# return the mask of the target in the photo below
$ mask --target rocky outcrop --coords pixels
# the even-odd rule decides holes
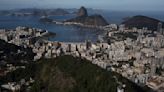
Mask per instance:
[[[158,23],[161,22],[161,21],[156,19],[145,16],[137,15],[139,16],[135,16],[131,18],[129,18],[129,19],[124,21],[124,22],[121,23],[126,25],[125,26],[125,27],[130,28],[136,27],[137,28],[142,29],[144,27],[149,28],[147,29],[156,31],[157,29]],[[164,26],[164,24],[162,21],[163,24]]]
[[[87,17],[88,16],[87,9],[85,7],[81,7],[78,12],[77,15],[77,16],[82,17]]]
[[[83,7],[79,9],[78,16],[75,18],[64,21],[67,22],[73,22],[82,24],[88,26],[97,26],[95,27],[100,26],[104,26],[108,25],[108,23],[101,15],[97,14],[89,16],[88,17],[87,10]]]

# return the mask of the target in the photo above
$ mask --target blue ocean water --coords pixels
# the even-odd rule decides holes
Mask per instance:
[[[51,32],[55,32],[57,35],[53,38],[49,39],[53,41],[71,42],[83,42],[87,40],[95,41],[98,39],[98,35],[100,35],[104,33],[104,31],[100,30],[85,28],[83,28],[75,26],[68,26],[52,24],[47,24],[39,22],[40,17],[38,16],[24,16],[20,17],[16,16],[0,16],[0,29],[14,29],[18,26],[25,26],[38,28],[45,29]],[[91,14],[97,13],[101,14],[109,23],[114,23],[119,24],[123,21],[122,19],[126,17],[131,17],[137,15],[143,15],[151,17],[158,19],[162,21],[164,21],[164,13],[162,12],[147,12],[125,11],[103,11],[99,12],[95,12]],[[65,16],[51,16],[50,18],[54,19],[55,20],[60,21],[68,19],[75,17],[75,15],[67,15]]]
[[[18,26],[23,26],[39,28],[49,30],[47,31],[53,32],[57,34],[54,38],[50,38],[50,40],[54,41],[69,42],[82,42],[86,41],[86,40],[97,41],[97,39],[98,35],[103,33],[103,31],[101,30],[85,28],[83,28],[75,26],[68,26],[52,24],[43,23],[39,22],[40,17],[34,16],[24,16],[20,17],[16,16],[0,16],[0,29],[14,29]],[[67,19],[74,17],[72,16],[68,15],[70,16],[51,16],[51,18],[52,18],[59,21]]]

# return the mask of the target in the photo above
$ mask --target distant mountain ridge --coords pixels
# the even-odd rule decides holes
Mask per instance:
[[[59,8],[57,9],[53,10],[55,11],[49,12],[56,15],[64,15],[69,14],[69,12],[63,9]]]
[[[138,16],[135,16],[126,20],[123,22],[121,23],[126,25],[124,26],[130,28],[131,28],[135,27],[141,29],[144,27],[149,28],[147,29],[152,30],[156,31],[157,29],[158,24],[160,21],[163,25],[163,29],[164,27],[164,22],[161,21],[157,19],[145,16],[140,15],[136,15]]]

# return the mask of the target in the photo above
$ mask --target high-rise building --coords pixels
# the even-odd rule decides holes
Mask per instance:
[[[162,35],[163,31],[162,33],[163,30],[162,27],[162,23],[160,21],[158,24],[157,31],[161,33]]]
[[[125,29],[125,25],[123,24],[122,23],[119,27],[119,31],[124,31]]]
[[[91,45],[92,45],[91,41],[86,41],[86,48],[87,50],[90,49]]]
[[[154,76],[156,72],[156,58],[154,57],[149,58],[151,59],[150,72],[150,76]]]
[[[71,52],[71,44],[68,44],[67,51],[67,52]]]

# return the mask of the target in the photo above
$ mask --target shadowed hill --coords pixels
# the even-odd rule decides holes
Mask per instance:
[[[141,29],[144,27],[147,27],[148,29],[156,31],[157,29],[158,23],[162,21],[156,19],[145,16],[137,15],[139,16],[135,16],[131,18],[130,18],[127,20],[121,23],[124,24],[125,24],[126,27],[131,28],[135,27]],[[162,22],[163,23],[163,27],[164,27],[164,23]]]
[[[35,76],[36,81],[32,87],[31,91],[34,92],[116,92],[118,84],[117,80],[122,83],[126,84],[125,92],[147,92],[147,91],[133,83],[119,75],[119,74],[113,72],[109,72],[103,69],[102,69],[86,60],[81,59],[79,58],[75,58],[71,56],[60,56],[62,57],[58,57],[55,59],[47,59],[40,61],[40,63],[38,66],[38,71],[36,74],[36,78]]]
[[[35,55],[32,51],[32,49],[30,48],[26,48],[19,46],[17,46],[13,44],[8,43],[2,40],[0,40],[0,53],[1,51],[0,56],[0,61],[2,61],[3,60],[8,62],[9,63],[17,63],[21,61],[21,60],[26,61],[32,61]]]

